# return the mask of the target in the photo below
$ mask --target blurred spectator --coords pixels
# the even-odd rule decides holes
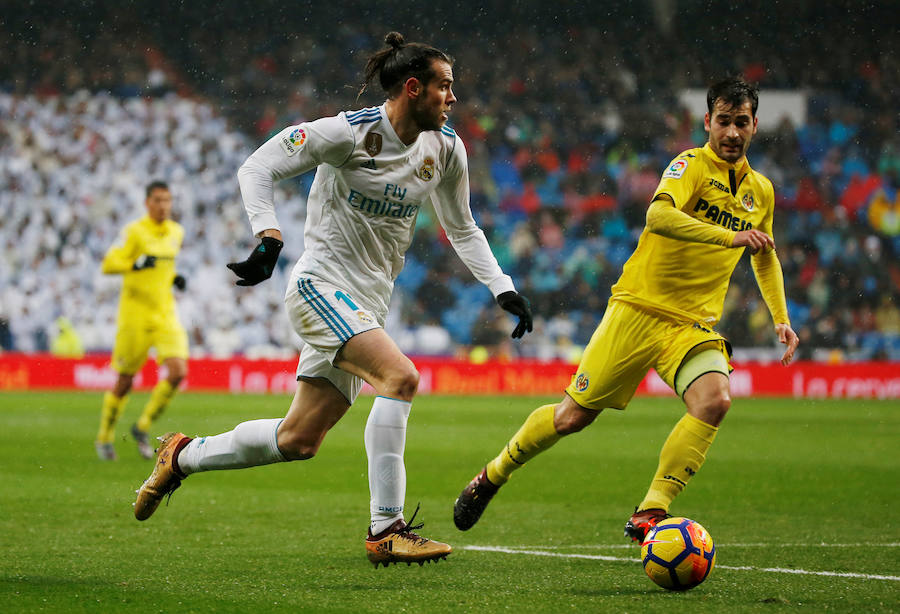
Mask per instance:
[[[70,321],[66,318],[61,316],[55,321],[58,331],[52,340],[50,346],[50,351],[54,356],[66,358],[82,358],[85,354],[82,342],[80,337]]]
[[[491,355],[564,356],[587,339],[604,308],[610,286],[635,244],[650,196],[665,166],[679,151],[704,141],[703,126],[676,101],[677,89],[699,86],[729,70],[757,76],[766,88],[803,88],[809,99],[804,126],[760,111],[760,132],[749,161],[773,180],[777,206],[775,224],[792,319],[810,357],[900,357],[896,326],[900,301],[900,134],[894,93],[900,90],[899,38],[873,30],[872,23],[891,23],[895,10],[889,3],[768,3],[757,0],[724,9],[724,36],[712,41],[690,3],[671,20],[677,39],[658,31],[644,13],[654,6],[621,2],[571,6],[528,2],[513,12],[500,0],[481,2],[477,20],[448,2],[434,2],[427,18],[400,0],[386,0],[378,14],[364,7],[355,22],[341,3],[318,5],[303,17],[309,36],[298,36],[283,4],[221,1],[216,12],[188,3],[149,5],[65,2],[10,12],[0,23],[0,42],[7,55],[0,69],[0,348],[25,351],[47,350],[55,319],[65,313],[77,326],[87,351],[108,351],[114,329],[116,284],[98,274],[98,262],[120,226],[141,204],[135,188],[148,173],[169,180],[187,234],[180,263],[195,285],[178,307],[198,355],[293,352],[274,343],[289,328],[276,290],[255,299],[231,284],[223,265],[250,248],[234,171],[276,127],[376,102],[358,94],[356,64],[344,62],[346,49],[375,48],[387,30],[382,13],[409,25],[408,40],[427,38],[436,26],[453,35],[459,100],[450,121],[467,141],[474,213],[501,260],[539,310],[541,330],[514,345],[475,336],[508,324],[489,297],[474,287],[425,207],[395,290],[405,352],[453,353],[461,346],[483,345]],[[746,258],[736,272],[720,326],[736,347],[775,345]],[[309,177],[278,183],[279,218],[299,251]],[[765,24],[728,25],[738,11],[766,13]],[[818,40],[841,40],[843,53],[822,55]],[[282,287],[287,263],[299,254],[286,254],[269,288]],[[754,55],[729,53],[736,35]],[[689,74],[672,69],[671,58],[699,69]],[[803,23],[816,37],[795,37],[795,23]],[[430,323],[424,333],[411,327],[419,316]]]

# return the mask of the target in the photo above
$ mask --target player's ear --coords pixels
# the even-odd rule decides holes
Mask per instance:
[[[710,132],[710,114],[707,112],[704,117],[704,128],[706,132]]]
[[[406,80],[404,86],[404,90],[408,98],[412,99],[417,98],[421,94],[422,90],[422,85],[420,81],[415,77],[411,77]]]
[[[754,116],[753,119],[753,133],[751,134],[755,135],[757,133],[758,127],[758,117]]]

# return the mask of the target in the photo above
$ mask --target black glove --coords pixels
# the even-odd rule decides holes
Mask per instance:
[[[512,338],[519,339],[526,333],[532,331],[532,314],[529,301],[522,295],[514,291],[507,291],[499,295],[496,299],[499,306],[503,309],[519,318],[519,322],[511,334]]]
[[[255,285],[271,277],[278,259],[279,253],[283,246],[283,242],[273,237],[263,237],[259,245],[257,245],[245,261],[226,264],[228,268],[232,270],[240,279],[235,283],[240,286],[250,286]]]
[[[173,280],[173,284],[178,290],[183,291],[186,289],[187,281],[185,277],[180,274],[176,274]]]
[[[150,268],[154,268],[157,260],[156,256],[150,255],[140,255],[133,264],[132,269],[136,271]]]

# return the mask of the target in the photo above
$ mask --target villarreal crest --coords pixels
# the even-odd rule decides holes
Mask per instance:
[[[741,203],[743,208],[749,212],[753,211],[754,207],[754,199],[752,193],[747,192],[743,195],[741,199]]]

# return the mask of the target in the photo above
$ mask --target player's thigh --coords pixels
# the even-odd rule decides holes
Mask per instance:
[[[575,376],[565,392],[581,407],[594,410],[607,408],[624,409],[633,396],[638,386],[652,365],[659,351],[656,340],[659,318],[625,303],[611,300],[602,319],[585,350]]]
[[[693,381],[707,372],[721,372],[727,381],[731,368],[728,362],[730,358],[730,345],[717,331],[697,323],[680,323],[673,330],[671,335],[664,345],[664,349],[654,366],[660,376],[680,397],[684,398],[684,394]]]
[[[111,365],[116,372],[123,375],[134,375],[140,370],[146,360],[153,341],[152,330],[141,323],[126,323],[119,326],[117,331],[112,354]]]
[[[156,349],[157,359],[159,363],[172,359],[178,359],[187,360],[189,353],[189,345],[187,333],[177,318],[169,318],[154,330],[153,335],[152,344]]]
[[[397,345],[383,329],[377,328],[362,333],[351,338],[342,348],[336,358],[335,365],[369,382],[379,393],[406,399],[415,393],[418,383],[418,372],[410,359],[404,355]]]

